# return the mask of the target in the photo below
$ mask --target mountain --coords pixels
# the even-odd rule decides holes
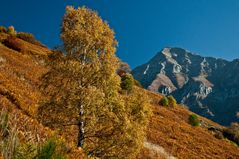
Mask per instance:
[[[135,68],[132,72],[133,75],[136,80],[140,81],[143,87],[151,91],[161,93],[165,95],[173,95],[179,103],[186,105],[190,108],[190,110],[219,123],[225,125],[229,125],[230,123],[238,120],[236,113],[239,112],[239,105],[238,101],[239,97],[239,58],[232,61],[210,57],[203,57],[181,48],[164,48],[159,52],[150,60],[146,63]]]

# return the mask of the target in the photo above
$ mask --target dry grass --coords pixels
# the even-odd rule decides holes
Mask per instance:
[[[39,79],[43,73],[47,71],[47,69],[44,65],[44,58],[52,52],[44,47],[38,46],[19,39],[16,40],[24,46],[24,52],[18,52],[8,48],[0,43],[0,109],[6,109],[11,114],[17,117],[16,127],[22,135],[20,140],[27,140],[30,135],[35,141],[43,141],[52,136],[55,132],[39,123],[35,117],[39,101],[42,97],[38,89],[38,85],[42,82]],[[162,97],[162,96],[154,93],[148,92],[150,97],[153,111],[153,116],[150,122],[147,132],[147,137],[148,141],[156,145],[162,146],[166,152],[180,159],[193,159],[202,158],[211,159],[209,158],[220,159],[229,158],[234,159],[239,158],[239,149],[225,140],[216,139],[207,129],[199,127],[193,127],[188,124],[188,116],[192,113],[186,109],[181,107],[173,108],[167,108],[157,105]],[[74,159],[80,158],[84,158],[81,150],[68,143],[74,136],[74,128],[69,128],[69,134],[58,134],[59,138],[67,139],[66,145],[70,145],[71,149],[69,156]],[[166,157],[159,154],[153,154],[151,149],[144,148],[137,158],[140,159],[152,159],[157,158],[162,159]],[[221,127],[221,126],[207,119],[199,117],[214,126]],[[6,39],[8,35],[0,32],[0,41]]]
[[[36,63],[29,57],[25,55],[25,56],[2,45],[0,45],[0,58],[3,60],[0,63],[0,96],[6,98],[13,103],[27,114],[30,115],[35,115],[37,107],[37,104],[40,98],[40,94],[37,88],[39,82],[39,78],[47,69],[40,65]]]
[[[39,101],[43,98],[38,88],[39,84],[41,83],[40,78],[48,69],[45,66],[44,59],[51,53],[50,49],[29,43],[20,39],[16,40],[24,46],[24,52],[19,52],[9,48],[0,43],[0,110],[4,109],[8,111],[8,113],[16,118],[15,122],[19,135],[21,141],[28,141],[30,137],[34,142],[43,142],[52,137],[57,135],[57,138],[62,140],[69,151],[69,158],[73,158],[78,159],[84,158],[82,150],[75,147],[66,142],[66,137],[69,134],[59,134],[51,129],[44,126],[36,120],[36,115]],[[0,39],[5,40],[9,35],[0,33]]]
[[[182,107],[170,108],[166,108],[152,103],[153,115],[149,125],[147,135],[147,139],[151,142],[158,145],[162,146],[167,152],[180,159],[203,159],[201,158],[210,159],[235,159],[239,158],[239,148],[235,146],[224,140],[220,140],[214,137],[206,128],[198,127],[194,127],[188,124],[188,118],[191,112],[186,109]],[[219,125],[200,116],[200,119],[204,120],[214,126],[222,128],[223,127]],[[149,96],[155,100],[152,101],[157,101],[156,98],[160,99],[162,96],[150,93]],[[143,150],[141,155],[148,151],[147,150]]]

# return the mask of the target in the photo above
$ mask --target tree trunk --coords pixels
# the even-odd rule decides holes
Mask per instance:
[[[80,107],[80,120],[78,124],[79,129],[78,138],[78,142],[77,147],[83,147],[84,143],[84,119],[83,121],[84,108],[82,104]]]

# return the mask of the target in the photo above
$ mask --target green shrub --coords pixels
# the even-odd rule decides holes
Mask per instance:
[[[171,107],[176,107],[177,103],[176,99],[171,95],[167,97],[168,101],[168,105]]]
[[[167,97],[163,97],[160,101],[159,104],[163,106],[168,106],[169,104],[168,98]]]
[[[28,42],[36,45],[43,46],[38,40],[37,41],[33,34],[30,33],[20,32],[19,33],[18,32],[16,36],[21,39]]]
[[[36,158],[41,159],[51,159],[53,157],[54,153],[56,150],[56,143],[51,140],[50,140],[44,145],[43,146],[40,150],[38,154],[38,157]]]
[[[122,89],[128,91],[126,92],[131,92],[133,88],[134,84],[134,79],[132,75],[127,73],[128,74],[126,74],[121,77],[121,84],[120,84]]]
[[[200,121],[197,115],[195,114],[191,114],[189,117],[189,123],[193,126],[199,126],[200,125]]]
[[[7,32],[11,35],[15,36],[16,34],[16,32],[13,26],[9,26]]]
[[[0,26],[0,33],[7,33],[7,31],[6,27],[2,26]]]

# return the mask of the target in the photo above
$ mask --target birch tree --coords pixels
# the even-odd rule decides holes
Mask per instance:
[[[117,43],[115,39],[113,31],[106,22],[101,19],[96,12],[84,7],[75,8],[68,6],[64,15],[62,24],[61,37],[64,43],[64,47],[66,51],[66,55],[53,54],[50,58],[50,71],[43,76],[43,82],[41,86],[41,90],[47,97],[39,109],[39,118],[44,124],[56,129],[62,127],[59,131],[64,131],[64,125],[77,125],[78,129],[77,146],[83,148],[88,155],[103,158],[119,158],[126,159],[134,157],[141,147],[144,140],[144,131],[147,124],[146,116],[148,118],[147,104],[147,100],[141,96],[134,96],[133,94],[126,96],[120,93],[120,77],[116,74],[119,63],[119,59],[115,55]],[[135,118],[140,114],[146,117],[137,119]],[[145,101],[137,100],[137,98],[145,99]]]

